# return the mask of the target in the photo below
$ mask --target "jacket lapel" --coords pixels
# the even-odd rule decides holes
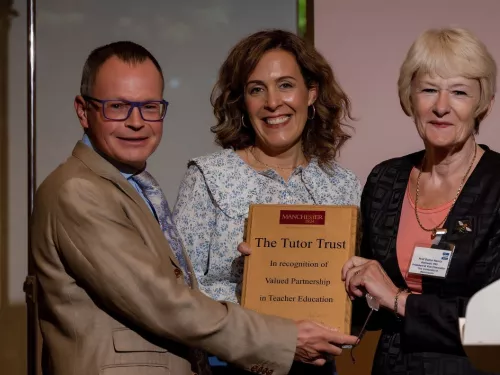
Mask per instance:
[[[479,145],[486,151],[483,155],[465,183],[455,204],[452,208],[443,226],[447,229],[447,233],[443,236],[443,240],[455,240],[460,239],[463,235],[469,233],[460,231],[459,221],[463,226],[464,222],[470,228],[476,228],[476,223],[471,223],[476,219],[470,214],[478,210],[473,210],[477,205],[478,198],[485,191],[484,182],[484,177],[491,173],[498,173],[496,170],[492,172],[491,167],[495,160],[491,160],[492,154],[489,148],[484,145]]]
[[[484,235],[484,228],[489,228],[488,222],[494,218],[498,200],[497,195],[490,196],[485,192],[489,190],[496,192],[495,184],[497,171],[497,159],[487,146],[481,145],[485,152],[467,180],[462,189],[443,226],[447,231],[441,241],[451,243],[455,245],[454,251],[446,279],[428,278],[423,278],[423,290],[436,293],[447,284],[454,283],[458,285],[463,281],[463,275],[469,272],[467,266],[470,262],[470,257],[478,254],[481,242]]]
[[[423,157],[423,152],[418,152],[401,159],[399,165],[396,165],[385,172],[383,178],[393,182],[390,192],[389,203],[381,214],[388,220],[392,217],[392,222],[386,222],[385,225],[387,232],[385,236],[390,239],[391,243],[387,248],[387,252],[383,255],[384,261],[384,267],[392,277],[397,287],[408,287],[408,286],[400,270],[397,255],[397,235],[399,230],[400,218],[405,195],[411,172],[414,167],[419,165]]]
[[[144,200],[129,182],[123,176],[117,168],[107,161],[96,152],[87,146],[82,141],[78,141],[72,153],[73,157],[78,159],[97,175],[111,182],[119,189],[131,199],[134,203],[138,205],[143,213],[151,221],[151,225],[155,225],[159,227],[158,223],[152,214],[149,208]],[[181,268],[173,252],[170,250],[169,257],[176,267]],[[165,241],[168,242],[165,237]]]
[[[422,160],[424,152],[418,152],[402,158],[400,162],[389,170],[385,171],[384,176],[389,181],[394,181],[390,193],[390,202],[381,213],[384,217],[391,217],[394,209],[396,213],[394,222],[385,226],[387,238],[391,238],[391,244],[387,248],[387,254],[379,254],[384,261],[384,267],[390,274],[397,286],[402,287],[407,287],[398,265],[396,244],[400,218],[406,189],[413,167],[419,166]],[[472,233],[462,233],[456,229],[460,222],[466,222],[474,230],[477,225],[474,215],[471,215],[477,205],[479,193],[484,192],[484,175],[491,172],[491,152],[485,145],[479,145],[486,151],[483,156],[465,184],[443,227],[447,229],[447,233],[442,237],[442,241],[450,241],[456,244],[472,237]],[[422,282],[424,292],[438,291],[445,282],[443,279],[433,278],[424,278]],[[467,246],[456,246],[454,257],[468,255],[460,253],[469,251],[474,247],[469,243]]]

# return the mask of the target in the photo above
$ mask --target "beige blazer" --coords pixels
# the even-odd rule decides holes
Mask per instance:
[[[116,168],[83,143],[78,142],[71,157],[47,177],[36,193],[31,230],[32,247],[40,289],[38,310],[44,343],[43,358],[44,373],[54,375],[131,375],[190,374],[197,369],[191,368],[189,358],[195,346],[255,373],[280,375],[288,372],[293,360],[298,330],[292,321],[279,318],[262,316],[230,303],[219,303],[185,285],[182,271],[160,227],[142,198]]]

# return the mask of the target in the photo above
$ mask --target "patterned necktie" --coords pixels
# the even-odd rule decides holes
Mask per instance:
[[[139,174],[132,177],[133,180],[138,184],[147,200],[148,200],[156,214],[160,226],[166,237],[184,272],[184,275],[187,285],[192,286],[191,274],[187,265],[187,261],[183,250],[183,246],[181,240],[174,223],[168,203],[158,183],[151,174],[146,171],[144,171]]]
[[[189,286],[192,286],[191,274],[188,270],[186,257],[185,257],[181,240],[174,223],[168,203],[158,183],[151,174],[145,171],[131,178],[137,183],[156,214],[160,226],[166,237],[180,264],[183,269],[186,282]],[[208,361],[208,356],[204,351],[197,349],[191,349],[191,364],[198,375],[211,375],[211,370]]]

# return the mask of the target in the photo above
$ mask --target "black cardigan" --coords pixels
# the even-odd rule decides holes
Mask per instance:
[[[383,329],[374,361],[372,374],[452,375],[478,374],[470,365],[461,346],[457,319],[463,316],[470,297],[483,287],[500,278],[500,154],[492,151],[487,146],[481,146],[485,152],[464,186],[444,225],[447,231],[442,240],[452,242],[456,246],[446,279],[423,277],[421,295],[409,295],[406,304],[406,316],[399,321],[391,311],[380,311],[373,316],[369,329]],[[396,250],[396,242],[403,201],[412,168],[421,164],[423,155],[423,151],[383,162],[373,169],[368,178],[362,195],[361,206],[363,237],[360,250],[361,256],[379,261],[396,286],[407,287],[398,265]],[[366,303],[361,300],[354,304],[354,322],[358,323],[367,316]],[[458,221],[467,221],[472,231],[463,233],[459,229]]]

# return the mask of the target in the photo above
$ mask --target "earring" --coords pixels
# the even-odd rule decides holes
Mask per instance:
[[[315,117],[316,112],[315,107],[314,105],[311,105],[313,112],[312,116],[310,118],[308,114],[308,119],[311,120],[313,120]],[[309,110],[308,111],[309,113]]]
[[[244,121],[244,114],[242,114],[241,119],[242,127],[245,128],[246,128],[246,125]]]

